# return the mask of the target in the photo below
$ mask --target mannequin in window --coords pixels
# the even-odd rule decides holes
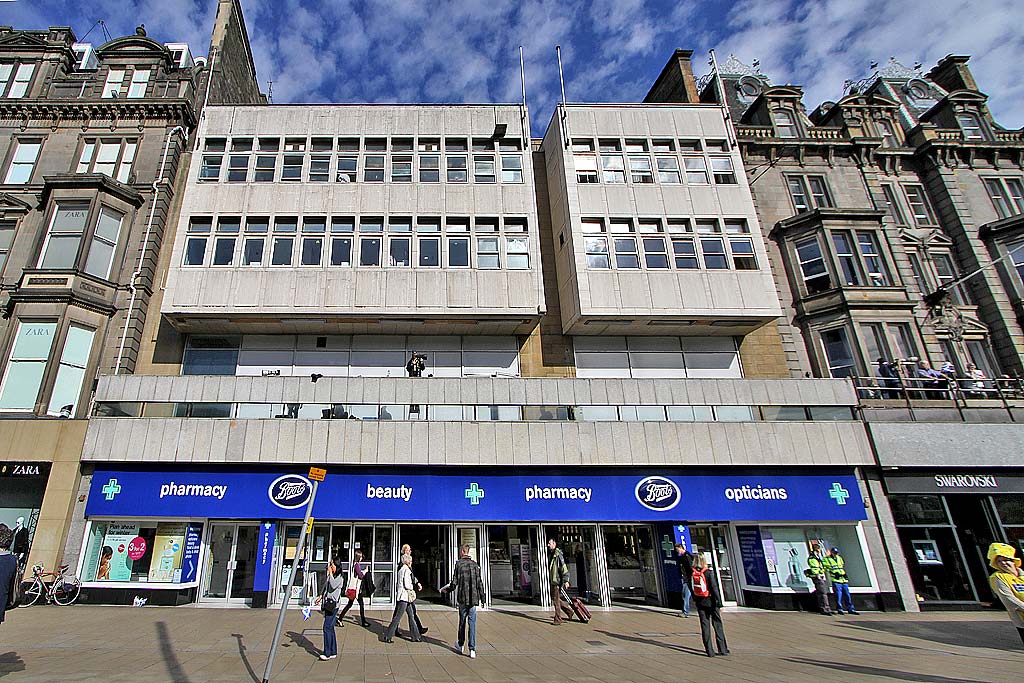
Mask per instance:
[[[18,517],[16,521],[16,525],[13,531],[14,536],[11,550],[17,559],[20,567],[24,567],[27,560],[29,549],[29,534],[28,530],[24,525],[24,517]]]

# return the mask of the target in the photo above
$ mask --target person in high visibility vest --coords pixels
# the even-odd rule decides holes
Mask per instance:
[[[1016,628],[1024,643],[1024,572],[1021,568],[1022,560],[1016,557],[1016,549],[1008,544],[1000,543],[991,543],[987,555],[990,564],[995,570],[989,580],[993,592],[1001,601],[1008,611],[1011,622]]]
[[[837,602],[837,613],[841,615],[847,612],[852,615],[857,615],[849,588],[849,581],[844,560],[839,551],[839,547],[832,547],[827,553],[823,560],[823,564],[832,583]]]
[[[832,614],[828,594],[828,579],[826,570],[821,555],[821,547],[817,544],[811,545],[811,552],[808,558],[808,567],[804,572],[806,576],[812,580],[814,587],[817,600],[818,608],[821,614],[831,616]]]

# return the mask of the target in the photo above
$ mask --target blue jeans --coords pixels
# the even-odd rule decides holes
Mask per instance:
[[[837,601],[838,611],[842,612],[844,611],[852,613],[856,611],[852,599],[848,583],[843,583],[833,582],[833,587]]]
[[[458,642],[460,646],[466,643],[466,629],[467,621],[469,626],[468,645],[470,650],[475,650],[476,620],[476,606],[471,606],[458,604],[459,617]]]
[[[337,655],[337,638],[334,629],[337,611],[324,615],[323,636],[324,634],[324,654],[328,656]]]
[[[682,583],[682,611],[684,615],[688,615],[690,610],[690,605],[692,593],[689,583],[685,579]]]

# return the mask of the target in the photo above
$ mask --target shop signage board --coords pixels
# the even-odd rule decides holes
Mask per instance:
[[[737,526],[737,534],[745,578],[747,585],[767,587],[771,585],[762,536],[758,526]]]
[[[886,488],[891,493],[1024,493],[1024,477],[1005,475],[997,471],[981,471],[946,470],[924,474],[894,475],[885,477]]]
[[[575,470],[556,472],[503,474],[492,470],[468,470],[438,474],[418,469],[406,474],[393,470],[346,470],[333,473],[325,483],[316,515],[322,519],[431,521],[452,520],[497,521],[553,521],[798,520],[851,521],[865,519],[865,510],[855,476],[848,472],[800,475],[698,473],[667,469],[659,470],[619,470],[597,473]],[[298,501],[307,502],[313,485],[306,477],[278,471],[254,470],[121,470],[96,468],[86,512],[88,516],[217,518],[222,519],[302,519],[304,511]]]

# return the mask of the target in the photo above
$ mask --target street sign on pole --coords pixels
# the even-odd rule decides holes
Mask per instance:
[[[262,681],[264,683],[269,683],[276,652],[283,628],[286,612],[296,578],[300,568],[304,569],[307,560],[305,541],[313,522],[312,511],[319,484],[324,479],[325,471],[321,469],[311,468],[309,477],[312,481],[312,489],[309,501],[304,516],[304,521],[298,542],[298,546],[289,580],[283,598],[275,632]],[[319,477],[314,476],[314,472],[323,473]]]
[[[321,468],[311,467],[308,474],[308,478],[313,481],[324,482],[326,475],[326,469]]]

